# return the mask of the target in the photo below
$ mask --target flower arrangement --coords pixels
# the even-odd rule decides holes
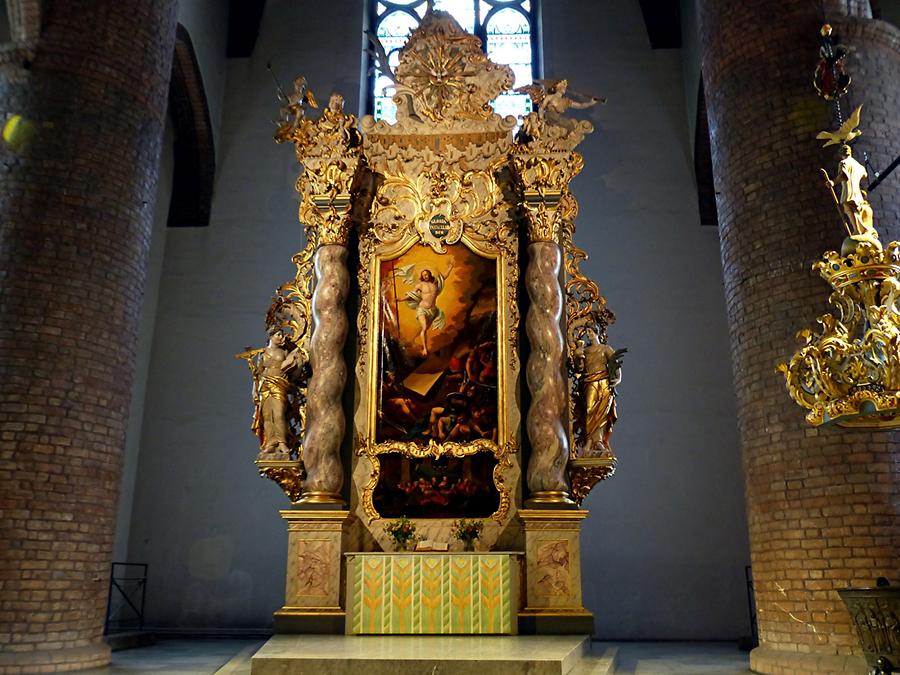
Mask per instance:
[[[394,542],[398,550],[403,551],[409,550],[410,546],[416,539],[415,535],[416,527],[415,523],[404,517],[390,521],[384,526],[384,530]]]
[[[452,523],[454,537],[463,542],[465,551],[474,551],[474,541],[479,538],[485,524],[481,521],[460,519]]]

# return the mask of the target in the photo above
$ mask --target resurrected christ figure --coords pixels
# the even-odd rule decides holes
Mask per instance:
[[[415,311],[416,317],[420,330],[416,337],[421,340],[421,350],[422,356],[427,356],[429,348],[429,329],[439,330],[445,326],[445,316],[443,312],[437,305],[437,297],[442,291],[446,280],[454,267],[451,259],[444,274],[433,275],[430,269],[423,269],[416,280],[414,263],[399,268],[393,273],[398,276],[408,285],[413,286],[412,290],[406,293],[403,300],[409,308]]]

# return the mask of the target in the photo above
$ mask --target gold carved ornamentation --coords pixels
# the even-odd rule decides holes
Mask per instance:
[[[574,244],[573,240],[575,227],[574,220],[567,220],[561,237],[564,253],[566,308],[566,338],[570,383],[570,412],[572,444],[570,461],[584,456],[590,445],[590,435],[588,431],[588,407],[585,394],[589,384],[586,380],[587,372],[579,365],[578,352],[584,350],[584,343],[590,332],[595,336],[601,345],[608,347],[607,329],[615,320],[615,316],[607,307],[607,302],[596,283],[581,272],[580,263],[587,258],[586,252]],[[615,457],[608,445],[601,455],[615,463]],[[601,479],[612,475],[611,471]],[[584,499],[586,492],[579,498]]]
[[[581,506],[584,500],[591,490],[597,483],[610,477],[615,473],[616,461],[615,457],[590,457],[570,459],[567,467],[571,485],[571,495],[577,505]]]
[[[256,464],[261,476],[275,481],[293,503],[298,501],[302,493],[301,485],[304,474],[302,463],[298,460],[288,461],[256,460]]]
[[[295,79],[295,93],[286,97],[275,138],[277,142],[292,142],[295,147],[295,155],[303,170],[295,186],[301,197],[299,220],[316,230],[316,239],[319,245],[336,244],[346,247],[350,228],[351,193],[361,160],[362,137],[357,127],[357,118],[353,115],[344,113],[344,99],[338,94],[333,94],[318,120],[306,119],[306,102],[315,100],[303,77]]]
[[[526,147],[518,146],[512,155],[513,169],[522,192],[522,204],[527,219],[529,242],[548,241],[558,242],[566,219],[566,211],[574,200],[568,190],[569,181],[580,172],[584,164],[582,156],[576,152],[559,152],[552,148],[541,154],[533,154],[533,142]]]
[[[307,390],[310,374],[309,368],[315,252],[320,245],[336,244],[346,246],[350,227],[351,193],[361,159],[361,136],[356,127],[356,117],[343,113],[343,97],[333,93],[321,115],[316,121],[307,117],[308,109],[319,106],[304,77],[298,77],[294,83],[294,93],[278,92],[283,104],[275,136],[276,142],[294,142],[296,157],[304,168],[295,186],[301,196],[300,219],[305,225],[306,247],[292,257],[297,270],[293,279],[279,287],[266,315],[266,326],[270,339],[268,347],[247,350],[235,356],[246,361],[253,378],[254,415],[251,428],[260,437],[260,473],[276,481],[294,502],[301,498],[300,479],[304,472],[302,443],[306,425]],[[297,467],[269,465],[272,461],[293,461]]]
[[[415,159],[400,158],[386,163],[381,172],[384,178],[373,204],[370,223],[374,236],[381,242],[394,242],[413,232],[426,244],[438,252],[444,252],[444,246],[458,242],[465,228],[475,229],[477,225],[496,219],[503,200],[503,194],[495,174],[503,160],[477,168],[462,169],[455,161],[460,154],[450,147],[446,156],[439,157],[430,151],[420,151]],[[438,218],[446,219],[448,228],[447,233],[439,237],[432,232],[431,224]]]
[[[590,122],[568,118],[563,114],[570,108],[586,108],[602,100],[594,96],[581,103],[567,94],[567,81],[559,81],[535,84],[515,90],[530,95],[536,110],[526,116],[512,154],[512,167],[522,194],[522,203],[528,223],[529,241],[549,241],[558,242],[567,217],[566,209],[574,200],[569,192],[569,183],[584,167],[583,157],[573,150],[593,128]]]
[[[796,335],[801,347],[787,364],[779,364],[778,371],[784,374],[789,394],[800,405],[809,410],[806,420],[813,425],[836,423],[840,426],[881,428],[900,427],[900,311],[896,302],[900,297],[900,242],[892,242],[882,251],[870,243],[859,243],[851,253],[842,256],[832,250],[812,267],[835,289],[830,298],[831,312],[817,318],[822,331],[817,334],[805,328]]]
[[[450,120],[488,120],[496,116],[489,104],[496,96],[512,87],[514,76],[511,67],[491,62],[481,50],[481,41],[473,35],[466,33],[449,13],[433,10],[428,12],[400,52],[398,65],[393,75],[396,81],[393,99],[397,106],[397,120],[418,117],[435,123]]]
[[[497,461],[493,471],[494,484],[500,496],[500,501],[497,509],[490,517],[498,522],[502,522],[508,517],[511,504],[510,487],[505,483],[504,472],[512,466],[511,458],[517,454],[518,446],[510,440],[501,446],[487,439],[477,439],[463,443],[449,442],[439,443],[431,442],[426,445],[397,441],[389,441],[376,444],[367,444],[361,441],[357,448],[357,454],[368,458],[372,467],[371,479],[363,488],[361,498],[363,509],[370,523],[381,518],[374,505],[374,491],[380,479],[380,465],[379,456],[388,453],[400,453],[406,457],[418,459],[430,457],[435,459],[446,456],[460,458],[470,456],[480,452],[490,452]]]
[[[812,425],[834,424],[856,428],[900,428],[900,242],[892,242],[883,248],[873,224],[873,212],[860,182],[868,177],[865,168],[854,159],[847,141],[858,136],[859,111],[858,107],[849,121],[836,132],[818,135],[843,143],[838,171],[833,180],[822,170],[847,234],[840,254],[830,250],[812,268],[834,289],[830,297],[831,312],[816,318],[822,330],[817,334],[808,328],[798,331],[797,337],[800,347],[788,363],[779,364],[776,369],[784,375],[789,394],[801,406],[809,411],[805,419]],[[833,189],[840,185],[840,197]]]

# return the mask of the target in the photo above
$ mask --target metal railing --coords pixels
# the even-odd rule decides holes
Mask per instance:
[[[148,564],[134,563],[112,562],[111,569],[108,600],[104,631],[104,635],[133,631],[142,631],[144,624],[144,607],[148,574]]]

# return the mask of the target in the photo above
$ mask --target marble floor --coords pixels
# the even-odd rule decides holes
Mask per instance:
[[[254,639],[171,639],[160,641],[152,646],[114,652],[112,666],[82,672],[88,675],[250,675],[249,659],[265,642]],[[607,647],[616,648],[617,655],[614,673],[618,675],[749,675],[749,656],[730,643],[682,642],[636,642],[614,643],[595,642],[592,651],[599,654]]]
[[[749,654],[738,649],[734,643],[710,642],[646,642],[600,643],[594,642],[594,651],[600,645],[613,645],[618,649],[614,674],[645,675],[669,674],[686,675],[742,675],[752,673],[749,669]]]

